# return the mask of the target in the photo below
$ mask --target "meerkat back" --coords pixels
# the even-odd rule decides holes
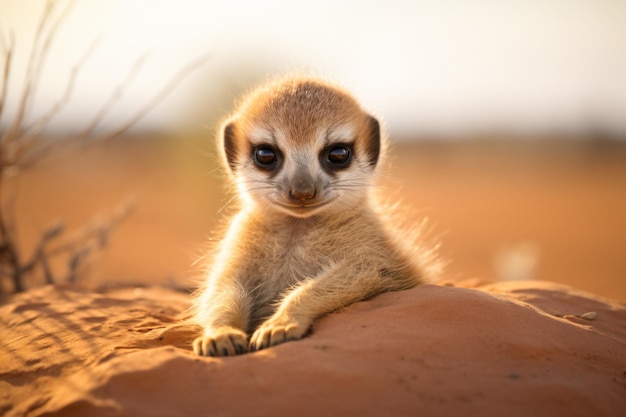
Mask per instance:
[[[426,280],[436,269],[431,261],[432,251],[415,245],[414,241],[390,227],[388,213],[377,205],[372,195],[372,188],[384,144],[378,121],[363,110],[352,96],[337,87],[312,79],[290,78],[265,85],[248,95],[220,130],[218,146],[233,185],[238,195],[240,207],[206,271],[206,281],[195,299],[195,321],[204,329],[192,345],[198,355],[225,356],[263,349],[281,343],[302,338],[316,318],[350,304],[384,292],[411,288]]]

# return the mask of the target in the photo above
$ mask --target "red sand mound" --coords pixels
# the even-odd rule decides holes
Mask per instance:
[[[194,328],[177,324],[188,302],[188,296],[163,289],[121,290],[100,294],[69,287],[46,287],[13,297],[0,309],[2,344],[0,348],[0,414],[11,416],[230,416],[249,415],[347,416],[416,415],[599,416],[622,415],[626,409],[626,308],[621,304],[544,281],[494,284],[468,288],[427,285],[409,291],[387,294],[354,305],[317,321],[310,337],[253,354],[223,359],[197,358],[188,350]]]

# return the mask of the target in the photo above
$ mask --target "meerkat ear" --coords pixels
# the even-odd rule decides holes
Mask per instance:
[[[235,128],[235,121],[230,121],[222,127],[221,136],[221,143],[227,163],[231,171],[235,172],[236,162],[236,155],[237,151],[236,147]]]
[[[380,127],[379,123],[376,118],[368,115],[368,134],[366,138],[366,142],[365,150],[368,156],[368,161],[372,167],[375,167],[378,161],[380,153],[381,144],[380,131]]]

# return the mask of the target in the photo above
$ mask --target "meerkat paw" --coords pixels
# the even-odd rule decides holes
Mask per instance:
[[[193,343],[193,351],[200,356],[210,356],[214,357],[221,356],[232,356],[247,352],[247,337],[246,333],[238,329],[230,327],[225,327],[214,329],[207,329],[202,336],[195,339]]]
[[[254,333],[251,338],[249,347],[250,351],[256,351],[280,344],[289,341],[301,339],[307,332],[310,326],[309,322],[304,323],[291,317],[285,317],[280,316],[273,317],[264,322]]]

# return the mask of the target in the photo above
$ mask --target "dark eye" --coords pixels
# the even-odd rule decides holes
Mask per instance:
[[[330,149],[327,156],[328,161],[333,164],[340,166],[346,164],[350,161],[351,156],[351,152],[349,148],[345,146],[337,146]]]
[[[273,149],[269,147],[264,146],[256,149],[254,155],[255,162],[260,166],[267,167],[273,164],[277,161],[277,154]]]

